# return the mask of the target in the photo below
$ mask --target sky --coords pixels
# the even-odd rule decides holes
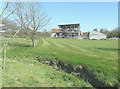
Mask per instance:
[[[106,29],[110,30],[109,31],[114,29],[118,27],[118,3],[116,2],[42,2],[43,7],[45,8],[47,13],[51,18],[51,20],[50,29],[54,28],[58,28],[58,25],[65,24],[71,24],[80,23],[80,28],[82,32],[86,32],[93,31],[93,29],[97,28],[98,30],[98,32],[101,28]]]
[[[52,28],[58,28],[58,25],[65,24],[73,24],[80,23],[80,28],[82,32],[87,32],[92,31],[97,28],[99,32],[99,30],[102,28],[102,29],[106,29],[110,31],[118,27],[118,2],[42,2],[43,7],[44,7],[47,14],[51,19],[51,23],[49,25],[48,29],[50,32]],[[0,7],[0,11],[2,11],[1,9]],[[1,4],[0,6],[1,8]]]

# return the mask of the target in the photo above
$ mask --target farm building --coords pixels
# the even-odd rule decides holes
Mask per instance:
[[[68,24],[64,25],[59,25],[57,26],[61,29],[52,29],[52,32],[51,37],[64,38],[71,38],[80,39],[81,37],[80,24]]]
[[[59,29],[52,29],[52,32],[51,37],[58,37],[57,33],[61,30]]]
[[[106,34],[101,33],[96,31],[93,31],[89,33],[89,39],[94,39],[98,40],[102,39],[106,39]]]

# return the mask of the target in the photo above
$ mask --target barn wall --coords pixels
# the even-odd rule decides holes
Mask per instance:
[[[106,39],[106,35],[104,34],[90,34],[89,37],[89,39]]]

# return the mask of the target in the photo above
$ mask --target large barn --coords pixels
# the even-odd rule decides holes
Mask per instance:
[[[106,34],[101,33],[96,31],[93,31],[89,33],[89,39],[94,39],[98,40],[102,39],[106,39]]]
[[[80,39],[81,38],[81,34],[79,33],[81,33],[80,28],[80,24],[67,24],[63,25],[59,25],[57,26],[61,29],[52,29],[52,32],[51,37],[64,38],[69,38]]]

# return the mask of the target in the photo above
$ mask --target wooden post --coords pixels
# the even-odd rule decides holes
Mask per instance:
[[[5,38],[4,39],[4,67],[3,67],[5,71],[5,67],[6,55],[6,49]]]

